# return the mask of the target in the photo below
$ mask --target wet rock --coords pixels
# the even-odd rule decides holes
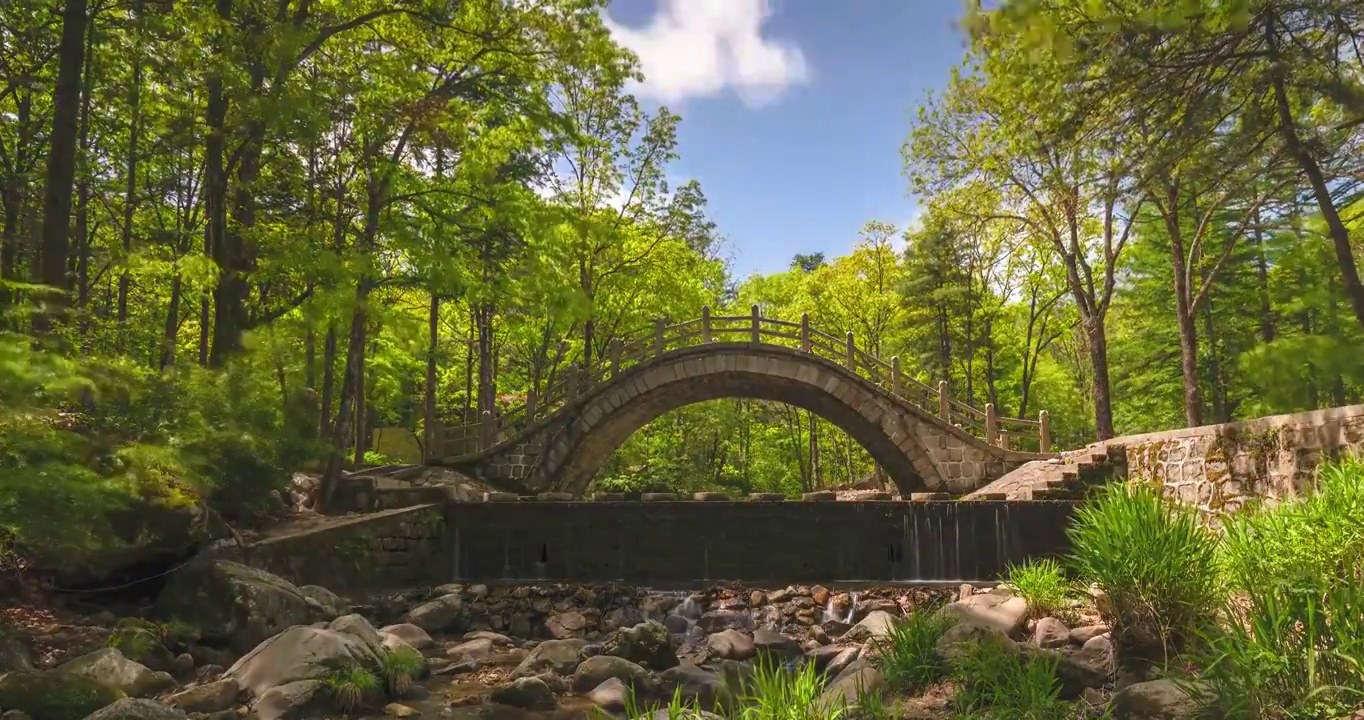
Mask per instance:
[[[192,563],[173,575],[157,599],[157,606],[160,616],[173,618],[197,628],[205,642],[224,644],[239,653],[248,651],[263,641],[292,626],[303,625],[327,619],[315,600],[311,600],[301,589],[279,576],[234,562],[217,560],[208,562]]]
[[[228,678],[196,686],[170,696],[167,700],[168,703],[186,712],[211,713],[225,710],[235,705],[241,690],[239,683],[235,678]]]
[[[584,693],[612,678],[618,679],[638,692],[647,693],[652,689],[652,682],[648,672],[641,666],[623,658],[607,655],[601,655],[586,659],[575,670],[571,688],[574,692]]]
[[[679,663],[672,633],[661,623],[649,621],[616,632],[603,643],[603,653],[627,659],[650,669],[661,671],[675,666]]]
[[[467,659],[482,660],[486,659],[494,654],[494,646],[492,641],[486,638],[477,638],[461,642],[450,647],[446,651],[446,656],[453,659]]]
[[[746,613],[733,610],[714,610],[702,614],[696,622],[696,626],[700,628],[707,634],[712,634],[723,630],[732,629],[751,632],[755,626],[752,617]]]
[[[420,711],[406,705],[394,702],[387,704],[384,708],[384,712],[386,716],[401,718],[409,718],[416,717],[421,715]]]
[[[544,624],[546,632],[554,639],[565,639],[582,637],[588,624],[586,617],[581,613],[575,610],[556,614],[548,618]]]
[[[691,621],[680,615],[670,614],[665,617],[663,623],[668,630],[675,634],[684,634],[688,632],[691,627]]]
[[[501,704],[529,710],[553,710],[556,705],[556,700],[553,692],[543,680],[534,676],[519,678],[493,689],[489,697],[491,701]]]
[[[659,675],[659,696],[671,698],[674,692],[679,692],[682,701],[687,704],[694,703],[704,708],[711,709],[720,704],[725,692],[723,682],[717,674],[690,663],[682,663],[675,667],[668,669]]]
[[[746,634],[737,630],[729,629],[712,634],[707,637],[707,644],[710,651],[714,656],[724,659],[743,661],[750,659],[754,656],[756,651],[753,639]]]
[[[74,659],[58,667],[56,672],[85,677],[132,697],[149,697],[176,686],[175,681],[168,673],[153,671],[141,664],[128,659],[116,648],[104,648]]]
[[[1070,631],[1062,622],[1054,618],[1045,617],[1037,621],[1033,634],[1033,643],[1043,648],[1056,648],[1061,647],[1069,643]]]
[[[153,700],[130,698],[123,698],[87,716],[85,720],[185,720],[186,716],[183,711],[162,704]]]
[[[430,636],[427,631],[415,625],[408,623],[402,623],[383,627],[378,631],[385,635],[392,635],[401,639],[407,644],[420,652],[425,653],[436,648],[437,644]]]
[[[895,620],[893,616],[885,611],[877,610],[870,613],[850,629],[843,635],[844,639],[856,642],[866,642],[876,640],[887,636]]]
[[[1022,629],[1027,618],[1028,608],[1026,601],[1022,598],[989,592],[945,605],[942,611],[944,615],[960,623],[968,623],[994,629],[1012,637]]]
[[[512,678],[518,678],[534,676],[547,671],[562,675],[570,675],[579,663],[579,652],[586,644],[584,640],[569,639],[567,640],[547,640],[536,646],[521,662],[512,673]]]
[[[439,633],[458,632],[465,622],[466,615],[464,606],[459,594],[447,594],[422,604],[408,612],[403,619],[404,623],[413,625],[429,633]]]
[[[1119,690],[1111,699],[1109,709],[1113,717],[1119,720],[1177,720],[1200,717],[1209,703],[1210,698],[1205,698],[1206,688],[1198,685],[1183,686],[1173,679],[1158,679],[1134,684]]]
[[[754,632],[752,642],[757,654],[771,658],[778,662],[801,655],[802,651],[797,641],[769,628],[760,628]]]
[[[586,695],[590,700],[604,711],[614,714],[620,714],[625,712],[632,694],[630,687],[619,679],[613,677],[604,681]]]

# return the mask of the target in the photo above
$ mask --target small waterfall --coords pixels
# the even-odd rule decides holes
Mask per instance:
[[[699,604],[695,602],[691,596],[688,596],[680,603],[673,613],[684,617],[693,622],[701,616],[702,612]]]
[[[831,594],[825,605],[821,621],[826,622],[840,621],[834,603],[832,594]]]
[[[857,601],[857,592],[850,592],[849,608],[847,617],[842,621],[845,623],[850,625],[854,623]]]

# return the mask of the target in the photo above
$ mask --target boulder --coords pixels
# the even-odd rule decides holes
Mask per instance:
[[[858,660],[851,664],[825,687],[820,699],[824,711],[832,714],[841,708],[854,707],[862,694],[885,692],[886,682],[880,670],[866,660]]]
[[[318,605],[293,584],[273,574],[230,561],[215,560],[193,563],[172,576],[157,600],[158,611],[162,616],[172,618],[197,628],[205,641],[227,645],[237,652],[246,652],[263,641],[294,625],[307,625],[327,618]]]
[[[682,663],[661,673],[659,677],[660,695],[671,698],[676,691],[684,703],[694,703],[708,709],[714,708],[721,703],[725,692],[724,684],[718,675],[690,663]]]
[[[0,673],[16,671],[29,671],[33,670],[31,654],[27,646],[17,638],[7,634],[0,628]]]
[[[119,691],[101,684],[85,676],[53,672],[16,671],[0,675],[0,708],[20,711],[35,720],[79,720],[119,699]]]
[[[587,693],[587,697],[600,708],[609,714],[624,714],[630,704],[630,700],[633,694],[631,688],[619,679],[612,676]]]
[[[306,585],[299,588],[300,592],[308,599],[314,602],[319,612],[327,619],[331,619],[351,613],[351,609],[348,603],[330,590],[324,587],[316,585]]]
[[[754,656],[756,651],[753,639],[745,633],[737,630],[728,629],[707,636],[707,645],[711,653],[717,658],[742,661],[750,659]]]
[[[779,663],[802,654],[802,650],[798,641],[788,637],[777,631],[769,628],[760,628],[754,632],[752,642],[756,652],[760,656],[764,656]]]
[[[1109,709],[1111,716],[1119,720],[1178,720],[1202,716],[1208,703],[1204,696],[1206,689],[1195,684],[1186,686],[1172,679],[1166,678],[1137,683],[1119,690],[1111,699]]]
[[[512,673],[513,678],[531,677],[546,672],[552,672],[558,675],[571,675],[579,662],[579,654],[586,642],[579,639],[568,639],[566,640],[547,640],[536,646],[521,662]]]
[[[873,610],[843,635],[844,639],[855,642],[865,642],[878,640],[887,636],[895,620],[894,616],[884,610]]]
[[[106,647],[76,658],[58,667],[55,672],[85,677],[132,697],[146,697],[153,696],[176,685],[175,681],[168,673],[154,671],[141,664],[126,658],[118,649]]]
[[[588,624],[586,617],[582,613],[575,611],[568,611],[553,615],[545,620],[544,627],[549,636],[555,639],[565,639],[582,637]]]
[[[494,645],[492,640],[485,638],[474,638],[453,645],[446,650],[446,656],[457,661],[461,659],[484,660],[494,655]]]
[[[664,618],[663,623],[671,633],[680,635],[688,632],[691,627],[691,621],[684,616],[673,614],[669,614]]]
[[[451,593],[441,596],[420,605],[408,612],[403,619],[403,623],[413,625],[429,633],[442,633],[459,632],[466,619],[466,613],[460,595]]]
[[[315,703],[325,686],[322,680],[311,679],[295,681],[272,687],[257,699],[252,706],[250,716],[254,716],[252,720],[300,720]]]
[[[553,710],[557,704],[555,696],[550,687],[540,678],[531,676],[519,678],[493,689],[489,697],[492,702],[529,710]]]
[[[755,624],[751,616],[746,613],[733,610],[720,609],[703,613],[696,621],[696,626],[706,633],[711,634],[728,629],[732,629],[751,632],[755,628]]]
[[[295,626],[262,643],[228,669],[223,678],[235,680],[244,691],[257,699],[253,707],[260,720],[270,720],[293,715],[310,702],[326,676],[335,669],[354,665],[378,674],[384,649],[380,635],[361,615],[349,615],[335,620],[326,627]]]
[[[1028,657],[1054,663],[1060,698],[1069,700],[1080,697],[1086,689],[1103,687],[1112,671],[1112,657],[1110,652],[1096,646],[1088,650],[1071,648],[1056,650],[1041,648],[1034,644],[1014,645]]]
[[[645,620],[639,610],[632,606],[609,609],[604,613],[600,622],[600,629],[604,632],[609,632],[623,628],[631,627]]]
[[[1050,617],[1045,617],[1037,621],[1033,633],[1033,643],[1043,648],[1057,648],[1068,644],[1070,640],[1070,631],[1061,621]]]
[[[955,660],[963,654],[969,646],[987,642],[998,642],[1004,647],[1012,647],[1015,643],[1000,631],[994,628],[967,623],[961,623],[948,628],[939,638],[935,647],[936,654],[942,659],[949,662]]]
[[[1071,644],[1082,645],[1093,637],[1109,634],[1110,628],[1106,625],[1099,624],[1079,627],[1071,629],[1068,636]]]
[[[153,700],[132,698],[123,698],[87,716],[84,720],[186,720],[185,712],[162,704]]]
[[[637,664],[623,658],[607,655],[599,655],[585,659],[575,670],[571,686],[573,692],[584,693],[600,685],[608,679],[616,678],[642,694],[646,694],[652,690],[652,681],[647,670]]]
[[[380,628],[379,632],[384,635],[389,635],[399,638],[408,645],[420,652],[425,653],[436,648],[437,644],[424,629],[409,623],[401,623]]]
[[[672,633],[663,624],[653,621],[649,621],[617,631],[603,643],[602,650],[604,654],[620,657],[654,670],[661,671],[675,666],[679,663]]]
[[[1028,614],[1028,607],[1024,598],[997,594],[992,592],[975,595],[946,605],[940,612],[959,623],[968,623],[994,629],[1012,637],[1022,630]]]
[[[417,717],[421,715],[420,711],[406,705],[394,702],[384,706],[384,714],[389,717],[406,718]]]
[[[212,713],[225,710],[235,705],[241,691],[240,685],[235,678],[226,678],[192,687],[167,698],[168,703],[187,712]]]

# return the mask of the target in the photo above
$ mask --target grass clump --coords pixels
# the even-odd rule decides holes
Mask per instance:
[[[640,706],[634,692],[628,692],[625,699],[625,720],[653,720],[658,709],[666,710],[666,720],[692,720],[702,717],[702,708],[695,700],[684,701],[682,697],[681,688],[676,688],[667,706],[663,708],[655,708],[651,706]],[[604,719],[613,717],[604,710],[596,709],[597,717]]]
[[[1058,720],[1075,717],[1076,711],[1073,704],[1062,701],[1056,675],[1056,660],[1048,656],[1031,657],[1023,654],[1017,648],[998,638],[968,645],[952,662],[952,676],[960,685],[952,701],[956,718],[978,720]]]
[[[394,698],[400,698],[407,694],[415,680],[420,676],[426,665],[424,657],[416,651],[408,647],[400,647],[386,652],[381,659],[380,672],[386,689]]]
[[[1204,658],[1204,679],[1210,682],[1229,718],[1287,719],[1347,716],[1364,703],[1364,461],[1354,456],[1321,467],[1316,492],[1305,498],[1286,501],[1274,508],[1256,507],[1227,519],[1219,559],[1230,593],[1222,615],[1222,628],[1211,635]]]
[[[1044,558],[1017,565],[1010,564],[1007,571],[1008,582],[1015,587],[1019,595],[1027,602],[1030,616],[1034,618],[1049,617],[1061,618],[1071,614],[1069,603],[1072,587],[1065,575],[1061,563],[1051,558]]]
[[[849,713],[842,703],[822,699],[823,685],[812,663],[804,664],[799,670],[791,671],[765,660],[757,663],[751,681],[749,693],[743,697],[742,708],[737,716],[737,720],[837,720]]]
[[[915,692],[946,676],[948,668],[936,651],[937,642],[951,625],[951,620],[935,612],[915,612],[900,620],[892,623],[886,636],[878,640],[876,662],[885,677],[887,684],[893,691],[908,693]]]
[[[1195,509],[1170,502],[1149,486],[1117,484],[1106,487],[1089,503],[1080,508],[1068,533],[1073,547],[1071,561],[1081,579],[1095,584],[1108,596],[1096,604],[1105,622],[1112,628],[1114,642],[1124,658],[1165,661],[1185,648],[1207,628],[1220,599],[1216,537],[1199,523]]]
[[[356,663],[351,663],[335,670],[325,677],[323,683],[337,711],[343,714],[349,715],[357,710],[381,688],[381,679],[365,667]]]

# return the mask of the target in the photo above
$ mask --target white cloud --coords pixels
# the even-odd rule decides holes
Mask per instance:
[[[618,41],[638,55],[645,80],[637,90],[640,95],[674,104],[695,97],[713,97],[731,87],[746,105],[755,107],[774,102],[788,86],[808,81],[809,73],[804,54],[794,43],[763,36],[763,25],[772,13],[768,0],[658,0],[659,6],[653,19],[643,28],[625,27],[606,16],[606,23]]]

